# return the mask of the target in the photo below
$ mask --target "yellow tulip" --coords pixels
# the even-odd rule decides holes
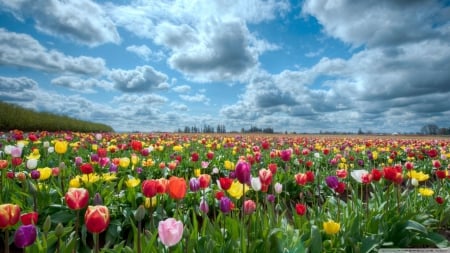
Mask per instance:
[[[201,175],[201,170],[199,169],[194,169],[194,174],[197,178],[198,177]]]
[[[44,167],[46,168],[40,168],[36,169],[40,172],[40,175],[39,180],[45,180],[49,178],[52,174],[52,169],[48,167]]]
[[[243,195],[245,190],[246,193],[249,189],[250,188],[246,185],[241,184],[239,181],[235,180],[227,191],[230,195],[232,197],[236,199],[240,199]]]
[[[80,188],[81,186],[80,182],[81,178],[79,176],[75,176],[77,177],[71,179],[69,182],[69,186],[72,188]]]
[[[139,185],[140,183],[140,179],[138,178],[131,177],[129,178],[125,181],[126,186],[129,188],[133,188]]]
[[[100,178],[98,174],[91,173],[89,174],[83,174],[81,177],[81,179],[84,184],[93,183],[97,182]]]
[[[419,188],[419,191],[420,195],[427,197],[431,196],[435,193],[434,192],[431,188]]]
[[[67,152],[68,147],[68,143],[65,141],[56,141],[55,144],[55,152],[59,154],[63,154]]]
[[[149,198],[145,198],[145,200],[144,204],[145,208],[155,207],[157,203],[157,197],[155,196],[156,197]]]
[[[126,157],[121,157],[119,163],[120,167],[124,168],[128,168],[128,167],[130,163],[130,158]]]
[[[429,175],[422,172],[418,172],[414,170],[411,170],[408,174],[407,172],[408,177],[413,178],[411,179],[415,179],[420,182],[425,181],[429,179]]]
[[[102,180],[107,181],[111,181],[117,179],[116,173],[105,173],[103,174],[102,175]]]
[[[173,151],[177,152],[181,152],[183,149],[184,148],[180,145],[177,145],[173,147]]]
[[[340,229],[340,224],[336,222],[332,221],[334,220],[330,220],[326,222],[323,222],[323,228],[326,234],[331,235],[338,233]]]
[[[138,156],[136,154],[132,154],[131,157],[131,161],[132,165],[136,165],[139,161],[140,160]]]
[[[234,170],[234,163],[228,160],[227,159],[224,163],[224,165],[225,169],[230,170]]]
[[[372,154],[372,156],[373,160],[377,160],[378,158],[378,152],[377,151],[373,151]]]
[[[97,151],[98,149],[98,145],[96,144],[92,144],[91,148],[93,151]]]

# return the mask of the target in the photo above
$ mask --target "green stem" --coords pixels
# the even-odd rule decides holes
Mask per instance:
[[[9,231],[6,229],[4,229],[5,236],[4,241],[4,245],[5,253],[9,253]]]
[[[142,223],[140,219],[138,222],[138,231],[137,236],[138,234],[137,243],[137,252],[140,253],[141,253],[142,249],[141,251],[141,235]]]
[[[99,233],[94,233],[94,250],[95,248],[94,252],[96,253],[99,253],[100,252],[99,249]]]

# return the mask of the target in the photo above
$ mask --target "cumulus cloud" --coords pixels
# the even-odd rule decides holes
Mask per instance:
[[[206,104],[208,104],[210,100],[210,99],[203,94],[197,94],[195,95],[179,95],[180,98],[185,101],[190,102],[200,102]]]
[[[135,54],[139,57],[146,61],[148,61],[152,59],[156,61],[158,61],[162,60],[165,56],[163,52],[162,51],[154,52],[148,47],[145,45],[141,45],[139,46],[135,45],[131,45],[126,48],[126,50]]]
[[[69,56],[55,50],[48,50],[36,40],[30,36],[25,34],[10,32],[0,27],[0,44],[2,45],[0,48],[0,64],[5,65],[10,65],[20,67],[25,67],[50,72],[57,72],[92,75],[97,75],[102,73],[105,69],[105,62],[103,59],[84,56],[75,57]]]
[[[247,23],[258,23],[273,19],[280,15],[284,15],[291,7],[288,1],[247,1],[230,4],[225,2],[197,1],[194,5],[183,1],[150,3],[138,2],[126,6],[107,4],[108,11],[118,25],[141,37],[152,39],[157,44],[168,50],[168,62],[171,67],[182,73],[191,80],[204,82],[219,81],[243,81],[246,73],[257,67],[259,56],[267,51],[280,49],[280,47],[258,37],[248,31]]]
[[[116,44],[120,43],[120,36],[114,24],[100,5],[90,0],[71,0],[67,1],[47,0],[42,0],[37,2],[33,0],[26,0],[16,1],[0,0],[1,4],[6,7],[9,11],[13,12],[16,17],[25,19],[29,17],[34,18],[35,26],[38,30],[53,36],[61,36],[69,38],[77,42],[91,46],[98,46],[98,45],[111,42]]]
[[[0,76],[0,100],[5,101],[28,101],[33,100],[36,96],[33,92],[38,88],[38,84],[33,80],[29,78],[25,77],[21,77],[15,78]]]
[[[114,69],[109,72],[109,77],[114,83],[115,88],[124,92],[130,92],[151,91],[165,89],[169,88],[167,82],[168,77],[164,74],[156,70],[150,66],[145,65],[143,66],[138,66],[132,70]]]
[[[186,93],[190,91],[191,89],[192,88],[188,85],[181,85],[173,87],[173,90],[178,93]]]
[[[167,102],[168,100],[167,98],[156,94],[134,95],[136,94],[125,94],[114,98],[113,101],[114,103],[131,104],[150,105],[159,104],[163,104]]]
[[[448,26],[448,22],[443,19],[446,10],[441,5],[442,3],[438,1],[392,1],[388,0],[376,1],[361,1],[355,2],[351,1],[315,0],[304,1],[302,10],[305,15],[313,15],[323,26],[325,33],[333,37],[352,44],[357,47],[363,45],[368,45],[369,47],[382,46],[393,46],[413,42],[438,38],[442,38],[442,28]],[[448,39],[449,34],[447,30],[445,37]]]
[[[61,76],[51,80],[51,84],[55,85],[68,88],[74,91],[76,91],[84,93],[95,93],[97,92],[95,88],[101,88],[105,90],[112,90],[112,85],[111,83],[104,80],[102,80],[91,78],[87,79],[83,79],[77,76]]]
[[[174,49],[172,56],[168,60],[172,68],[179,70],[186,74],[192,79],[221,80],[232,80],[234,76],[238,76],[256,65],[257,61],[257,55],[253,54],[249,47],[248,31],[242,23],[236,22],[223,23],[220,25],[221,29],[213,29],[220,26],[213,21],[205,30],[209,30],[209,37],[204,39],[200,44],[197,39],[189,40],[183,37],[184,45],[180,46],[180,50]]]

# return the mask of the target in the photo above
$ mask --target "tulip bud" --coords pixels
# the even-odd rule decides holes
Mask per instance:
[[[51,219],[50,215],[48,215],[45,220],[43,226],[43,231],[45,234],[48,233],[51,227]]]
[[[142,221],[145,217],[146,211],[144,205],[140,205],[135,212],[134,216],[136,221]]]
[[[101,195],[98,193],[97,192],[94,196],[94,200],[93,201],[94,205],[103,205],[103,201]]]
[[[55,234],[57,238],[59,238],[63,236],[64,232],[64,228],[62,224],[60,223],[59,222],[55,229]]]

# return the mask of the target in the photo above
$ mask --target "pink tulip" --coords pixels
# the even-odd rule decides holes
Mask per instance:
[[[158,229],[158,231],[159,237],[161,241],[165,246],[170,247],[176,244],[181,240],[183,233],[183,223],[180,221],[178,221],[173,218],[169,218],[167,219],[159,222]]]

